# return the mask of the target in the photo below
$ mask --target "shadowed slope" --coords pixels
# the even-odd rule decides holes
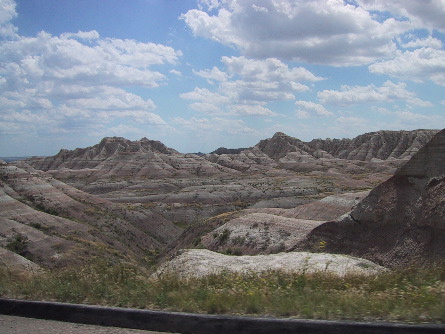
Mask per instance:
[[[326,243],[326,250],[330,252],[349,254],[366,258],[384,265],[393,267],[413,263],[428,263],[444,260],[445,253],[445,129],[437,134],[388,180],[372,190],[368,196],[346,217],[340,220],[326,223],[313,230],[308,239],[301,249],[313,249],[321,242]]]

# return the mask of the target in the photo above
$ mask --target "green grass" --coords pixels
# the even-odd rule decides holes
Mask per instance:
[[[308,274],[291,274],[277,271],[267,272],[263,274],[239,274],[225,273],[204,278],[184,280],[172,275],[164,275],[157,280],[149,279],[147,272],[129,264],[108,263],[103,260],[97,260],[81,268],[49,271],[33,275],[13,273],[4,269],[0,269],[0,295],[4,297],[24,299],[41,300],[167,310],[203,313],[243,314],[321,319],[343,319],[365,321],[381,321],[445,323],[445,265],[425,269],[413,268],[404,269],[369,277],[353,275],[341,277],[326,273]]]

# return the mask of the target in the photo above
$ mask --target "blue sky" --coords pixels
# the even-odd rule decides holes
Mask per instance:
[[[319,138],[351,138],[366,132],[382,130],[442,129],[445,125],[445,0],[347,0],[124,0],[0,0],[0,156],[54,155],[62,148],[71,149],[93,145],[106,136],[120,136],[133,140],[145,137],[160,141],[181,152],[209,152],[221,146],[230,148],[249,147],[279,131],[304,140]]]

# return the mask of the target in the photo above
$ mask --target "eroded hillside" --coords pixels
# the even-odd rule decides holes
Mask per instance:
[[[313,232],[323,228],[328,221],[334,221],[355,208],[371,189],[386,180],[436,134],[437,130],[419,130],[415,131],[382,131],[363,135],[353,139],[302,141],[279,132],[251,148],[230,150],[220,149],[210,154],[182,154],[157,141],[144,138],[138,141],[130,141],[119,137],[105,138],[97,145],[72,151],[62,150],[55,156],[43,158],[36,157],[1,166],[1,187],[2,201],[0,207],[2,253],[8,254],[9,263],[17,262],[17,252],[11,254],[11,243],[21,236],[26,236],[26,251],[20,255],[26,265],[25,257],[44,266],[62,265],[80,258],[102,253],[112,256],[126,256],[139,260],[161,250],[161,261],[170,260],[180,249],[198,247],[231,254],[268,254],[299,249],[303,244],[315,251],[331,250],[331,244],[321,237],[307,246]]]
[[[83,261],[92,256],[99,255],[113,257],[141,259],[146,256],[150,250],[156,250],[167,244],[179,234],[179,229],[161,216],[144,208],[118,205],[74,188],[46,174],[29,168],[26,170],[3,163],[0,167],[0,245],[2,249],[2,261],[6,264],[14,264],[19,256],[45,267],[62,266]],[[26,267],[29,262],[22,260]]]

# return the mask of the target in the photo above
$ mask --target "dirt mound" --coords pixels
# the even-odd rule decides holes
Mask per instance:
[[[161,266],[155,274],[155,277],[167,273],[173,273],[178,275],[183,278],[207,276],[212,274],[224,272],[242,272],[246,273],[253,272],[258,273],[273,270],[282,270],[288,272],[306,273],[325,272],[336,274],[341,276],[352,273],[363,274],[377,274],[385,271],[385,268],[366,260],[343,255],[316,253],[299,252],[283,253],[268,255],[244,256],[229,256],[207,250],[194,249],[184,251],[174,259]]]

